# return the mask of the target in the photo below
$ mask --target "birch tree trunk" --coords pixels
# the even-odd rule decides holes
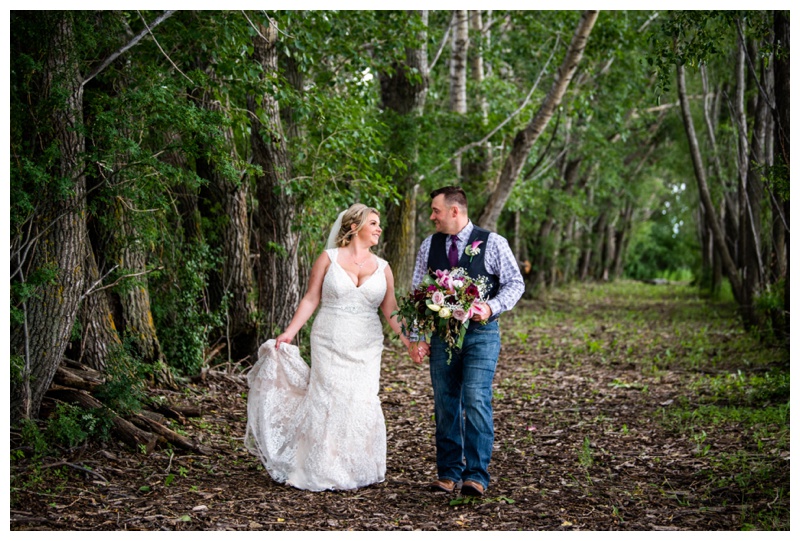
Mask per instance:
[[[511,151],[504,164],[496,187],[477,222],[480,226],[490,230],[495,230],[499,216],[514,186],[533,145],[544,130],[563,97],[582,57],[589,35],[598,16],[598,11],[585,11],[581,17],[567,52],[552,86],[536,114],[529,124],[515,136]]]
[[[488,101],[482,86],[485,76],[483,52],[488,38],[488,31],[484,34],[482,10],[470,10],[469,15],[469,23],[472,34],[478,37],[477,41],[469,50],[470,75],[478,88],[477,100],[483,127],[488,126]],[[492,159],[491,145],[487,140],[467,155],[458,155],[462,159],[461,170],[464,183],[468,184],[473,182],[482,186],[486,185],[484,177],[491,167]]]
[[[469,44],[469,18],[467,10],[457,10],[454,15],[455,28],[452,34],[450,64],[449,63],[450,83],[449,103],[451,112],[463,114],[467,113],[467,94],[466,90],[467,76],[467,60]]]
[[[734,109],[734,118],[738,136],[738,157],[737,161],[738,181],[737,197],[739,214],[738,218],[737,245],[737,268],[742,269],[744,265],[746,234],[746,222],[745,218],[747,205],[746,201],[747,193],[747,173],[749,166],[749,144],[747,138],[748,133],[745,109],[745,74],[746,70],[745,63],[746,50],[744,42],[737,40],[737,52],[735,66],[735,76],[736,84],[733,103]]]
[[[449,61],[449,77],[450,81],[449,98],[449,108],[451,112],[460,115],[466,115],[467,111],[467,61],[469,45],[469,18],[467,10],[455,10],[453,16],[453,22],[455,27],[451,35],[451,55]],[[463,181],[463,174],[462,167],[463,157],[459,154],[452,159],[452,164],[455,170],[455,176],[459,181]]]
[[[256,178],[259,222],[261,228],[258,232],[258,263],[259,309],[264,318],[266,335],[273,335],[288,326],[301,297],[299,285],[298,234],[293,229],[296,212],[296,199],[287,186],[292,177],[292,165],[289,159],[281,117],[279,104],[270,91],[264,90],[257,100],[253,94],[248,96],[248,108],[251,118],[251,142],[254,163],[262,168],[262,175]],[[263,68],[265,85],[271,85],[270,79],[278,73],[278,31],[274,23],[267,27],[259,25],[259,34],[254,37],[253,57]]]
[[[684,67],[680,63],[677,67],[677,84],[683,122],[689,144],[690,152],[699,193],[705,209],[708,214],[715,242],[720,250],[723,268],[731,284],[734,296],[741,306],[742,298],[742,283],[735,264],[727,248],[722,227],[717,217],[708,186],[699,146],[691,114],[690,106],[686,91]]]

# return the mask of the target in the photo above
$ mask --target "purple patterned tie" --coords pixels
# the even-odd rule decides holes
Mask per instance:
[[[449,261],[451,268],[458,266],[458,250],[456,242],[458,237],[452,235],[452,242],[448,254]]]

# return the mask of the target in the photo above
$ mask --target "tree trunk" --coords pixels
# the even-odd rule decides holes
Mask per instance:
[[[605,234],[607,229],[608,217],[608,211],[606,207],[601,213],[597,220],[596,220],[590,233],[587,237],[587,243],[590,248],[585,255],[584,268],[582,272],[582,279],[586,279],[590,276],[595,279],[600,279],[602,272],[605,241]]]
[[[564,263],[561,282],[565,284],[572,281],[574,272],[577,267],[577,258],[580,252],[576,249],[578,245],[579,238],[576,229],[577,221],[574,215],[570,215],[566,225],[561,248],[562,251],[565,246],[567,250],[565,256],[563,257]]]
[[[553,245],[549,253],[549,263],[548,267],[547,280],[546,284],[549,289],[553,289],[557,284],[559,280],[559,277],[563,277],[563,274],[558,267],[562,233],[562,222],[558,221],[554,225],[551,237]]]
[[[260,225],[258,251],[259,309],[265,320],[264,334],[273,335],[288,326],[301,297],[299,286],[298,235],[293,229],[296,213],[297,200],[287,185],[292,177],[292,165],[289,160],[285,137],[281,120],[279,104],[270,91],[265,91],[259,96],[261,104],[257,107],[258,99],[252,94],[248,96],[248,108],[251,118],[251,141],[254,163],[262,167],[262,173],[257,179],[258,212]],[[278,53],[277,49],[278,31],[273,22],[267,27],[259,25],[259,34],[254,37],[253,57],[264,68],[264,85],[271,85],[270,78],[276,74],[278,69]]]
[[[689,144],[691,156],[700,197],[708,214],[715,242],[718,246],[725,272],[730,281],[735,298],[741,305],[742,299],[742,283],[735,264],[728,251],[721,225],[717,219],[707,182],[691,113],[689,101],[686,92],[684,67],[679,64],[677,70],[678,92],[684,126]]]
[[[120,346],[121,342],[115,325],[114,318],[108,294],[105,290],[90,291],[84,298],[79,313],[79,319],[81,323],[80,355],[78,361],[98,371],[104,371],[112,352],[111,348]],[[85,283],[87,288],[100,284],[100,275],[91,243],[87,234],[84,244],[85,254],[84,267],[86,272]]]
[[[746,76],[745,61],[746,51],[744,42],[740,38],[737,42],[737,53],[735,65],[736,90],[733,102],[735,124],[737,128],[738,140],[738,187],[737,191],[738,211],[737,251],[738,257],[735,261],[739,269],[743,269],[745,264],[746,222],[745,217],[747,213],[747,174],[749,167],[749,150],[747,121],[745,112]],[[749,304],[747,298],[742,298],[740,304],[746,311]]]
[[[11,334],[11,352],[22,358],[21,371],[11,380],[11,419],[13,424],[24,418],[38,417],[42,399],[52,380],[68,343],[81,298],[86,288],[84,264],[87,232],[85,220],[85,179],[81,156],[86,145],[81,127],[83,120],[83,95],[82,78],[77,64],[71,12],[51,12],[55,20],[49,36],[50,46],[42,70],[41,100],[56,100],[49,119],[52,137],[51,141],[42,141],[42,149],[53,143],[59,155],[50,174],[53,178],[69,179],[72,189],[64,196],[53,193],[45,196],[43,207],[34,218],[44,229],[32,252],[31,260],[22,263],[23,278],[37,271],[55,270],[53,278],[38,287],[36,295],[30,297],[23,308],[25,320],[22,326],[13,326]]]
[[[478,38],[474,46],[469,49],[470,76],[478,88],[477,98],[483,126],[488,126],[488,101],[482,86],[485,76],[483,53],[488,38],[483,31],[482,10],[471,10],[469,14],[470,31]],[[475,184],[473,185],[485,186],[485,175],[491,169],[492,156],[491,145],[488,141],[473,149],[468,155],[460,155],[462,162],[462,177],[465,185]]]
[[[250,258],[250,230],[247,201],[249,189],[246,179],[233,177],[227,168],[216,162],[213,153],[210,159],[198,159],[197,165],[198,173],[209,180],[209,194],[216,202],[210,206],[220,208],[222,219],[222,268],[220,289],[222,296],[228,296],[226,335],[229,358],[237,360],[250,356],[257,351],[258,343],[256,324],[255,285]],[[221,126],[225,151],[230,161],[238,161],[231,127]],[[222,111],[221,105],[206,92],[202,99],[203,107],[213,111]]]
[[[388,203],[386,211],[386,228],[393,233],[387,237],[384,254],[392,268],[398,293],[402,294],[411,288],[416,250],[416,211],[417,155],[420,135],[418,117],[422,113],[429,84],[426,41],[426,31],[422,30],[418,38],[419,48],[406,48],[406,63],[393,65],[392,73],[379,73],[382,107],[387,114],[386,121],[392,133],[390,139],[390,151],[401,158],[407,169],[394,181],[401,200]],[[428,11],[415,12],[422,19],[423,27],[427,29]]]
[[[563,218],[557,222],[553,239],[554,245],[551,252],[550,275],[549,286],[552,288],[556,286],[559,281],[565,281],[568,271],[566,268],[562,272],[558,270],[558,263],[562,247],[572,233],[572,226],[571,224],[573,215],[567,220],[568,226],[563,228]],[[580,166],[583,162],[583,158],[579,157],[566,161],[563,172],[564,182],[563,190],[567,196],[571,196],[574,190],[578,177]],[[588,181],[588,172],[585,177]],[[557,279],[560,273],[561,280]],[[562,236],[562,228],[565,229]]]
[[[469,18],[467,10],[457,10],[454,15],[455,28],[452,34],[450,63],[449,67],[450,77],[450,92],[449,96],[450,110],[456,113],[465,114],[467,110],[467,95],[466,91],[467,75],[467,60],[469,44]]]
[[[467,10],[455,10],[453,16],[454,29],[451,38],[451,54],[449,62],[449,110],[457,115],[465,115],[467,111],[467,60],[469,44],[469,19]],[[463,180],[462,163],[462,157],[460,154],[452,159],[452,164],[455,171],[455,178],[461,181]]]
[[[765,142],[768,112],[766,101],[763,96],[757,93],[750,145],[750,157],[748,161],[745,196],[746,206],[740,221],[745,224],[743,232],[744,293],[745,297],[745,309],[749,315],[744,320],[757,325],[760,319],[754,306],[755,300],[764,290],[766,278],[762,257],[761,240],[761,210],[763,198],[762,168],[766,165],[765,152]],[[762,87],[767,80],[762,70]]]
[[[496,229],[497,221],[533,145],[544,130],[563,97],[582,57],[590,33],[598,15],[598,11],[585,11],[581,17],[564,60],[561,65],[555,80],[543,103],[530,123],[515,136],[511,151],[504,164],[496,187],[485,207],[478,221],[480,226],[490,230]]]
[[[623,273],[624,262],[632,226],[634,207],[632,202],[628,201],[621,215],[622,225],[617,231],[615,242],[616,248],[613,263],[613,279],[619,278]]]
[[[124,333],[131,339],[139,357],[148,364],[157,364],[163,359],[160,345],[152,316],[149,289],[146,275],[147,269],[147,256],[137,231],[127,216],[128,210],[118,199],[116,213],[120,218],[120,225],[122,244],[119,248],[119,255],[122,266],[126,271],[137,275],[135,279],[135,284],[126,288],[120,295]],[[172,377],[158,378],[165,383],[172,383]]]
[[[603,247],[601,278],[604,282],[608,282],[610,279],[610,272],[617,249],[616,240],[616,224],[618,216],[616,216],[607,224],[603,238]]]
[[[554,219],[550,208],[548,209],[547,215],[540,225],[538,237],[538,251],[534,265],[536,272],[531,285],[533,289],[540,287],[545,285],[546,270],[548,261],[547,254],[552,241],[551,234],[554,223]]]
[[[786,167],[785,180],[788,185],[790,160],[789,149],[790,123],[789,101],[790,97],[789,27],[788,11],[774,10],[773,20],[775,45],[780,48],[775,55],[775,72],[774,149],[775,157],[773,162],[777,165],[781,164]],[[784,305],[784,317],[783,332],[785,337],[789,338],[790,295],[789,248],[789,202],[787,197],[785,201],[781,201],[775,206],[782,206],[783,216],[780,224],[786,224],[784,240],[784,249],[778,257],[785,260]]]

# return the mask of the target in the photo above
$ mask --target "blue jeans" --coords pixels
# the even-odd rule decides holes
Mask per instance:
[[[437,461],[438,478],[456,481],[477,480],[485,489],[489,484],[488,467],[493,449],[494,435],[492,408],[492,384],[500,348],[499,323],[494,321],[484,325],[472,324],[466,335],[461,350],[452,350],[452,358],[448,366],[448,349],[446,343],[435,335],[431,338],[430,369],[435,408]]]

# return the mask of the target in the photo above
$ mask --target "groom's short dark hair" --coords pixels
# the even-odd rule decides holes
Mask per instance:
[[[456,204],[466,210],[467,208],[467,198],[463,189],[457,186],[445,186],[431,192],[430,196],[432,200],[439,195],[443,194],[446,204]]]

